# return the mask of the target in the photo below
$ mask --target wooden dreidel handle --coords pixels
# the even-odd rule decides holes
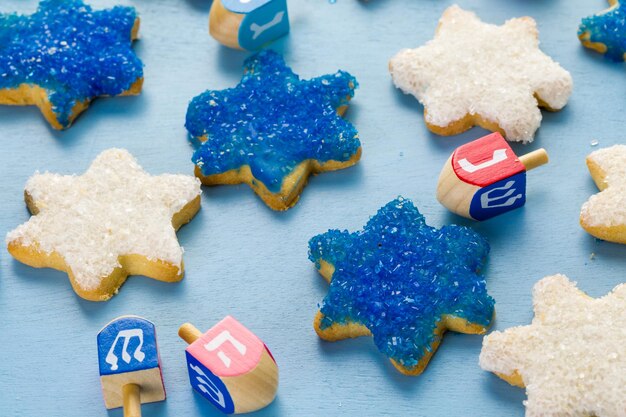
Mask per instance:
[[[227,316],[204,334],[187,322],[179,328],[179,336],[189,344],[186,350],[187,366],[192,387],[221,411],[227,414],[246,413],[260,409],[270,404],[275,398],[278,386],[278,366],[266,345],[253,333],[232,317]]]
[[[520,162],[524,165],[526,171],[529,171],[540,166],[548,163],[549,159],[548,155],[545,149],[541,148],[526,154],[519,157]]]
[[[526,172],[548,162],[548,155],[544,149],[537,150],[518,158],[501,134],[496,132],[461,146],[454,151],[442,169],[437,188],[437,198],[439,202],[453,212],[464,217],[482,221],[525,205],[526,195]]]
[[[202,336],[202,332],[195,327],[195,326],[190,323],[185,323],[179,327],[178,335],[190,345]]]
[[[165,400],[166,395],[162,377],[160,358],[158,352],[155,327],[153,323],[143,318],[136,316],[122,316],[108,323],[98,334],[97,339],[100,377],[106,409],[124,407],[124,417],[141,417],[141,404]]]
[[[237,49],[254,50],[260,49],[264,45],[288,33],[289,29],[289,21],[286,0],[214,0],[211,7],[209,18],[209,33],[217,40],[226,46]]]
[[[122,387],[123,401],[124,417],[141,417],[141,388],[139,385],[130,383],[125,385]]]

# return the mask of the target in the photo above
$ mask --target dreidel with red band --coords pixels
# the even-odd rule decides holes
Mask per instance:
[[[526,172],[548,162],[548,155],[543,148],[517,157],[502,135],[496,132],[461,146],[455,150],[442,169],[437,186],[437,198],[439,202],[453,212],[464,217],[482,221],[523,206],[526,199]]]
[[[288,33],[289,29],[289,22],[286,0],[213,0],[209,18],[209,33],[217,40],[226,46],[237,49],[256,50],[261,48],[268,43]]]
[[[235,414],[251,412],[269,405],[275,398],[278,385],[278,366],[266,345],[253,333],[231,316],[227,316],[204,334],[187,322],[179,328],[179,336],[189,344],[186,350],[187,365],[191,386],[200,394],[225,414]]]
[[[155,326],[149,320],[136,316],[122,316],[111,321],[98,333],[97,338],[100,377],[106,409],[124,407],[124,417],[141,417],[141,404],[166,400],[166,395],[162,377],[160,358],[157,346]]]

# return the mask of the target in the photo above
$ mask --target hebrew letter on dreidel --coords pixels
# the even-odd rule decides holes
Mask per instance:
[[[155,324],[145,319],[137,316],[122,316],[113,320],[103,327],[97,336],[98,358],[100,377],[106,409],[124,407],[124,416],[141,416],[141,404],[165,400],[165,393],[157,345]]]
[[[279,11],[274,17],[271,21],[263,25],[259,25],[256,23],[251,23],[250,29],[253,33],[252,39],[255,40],[264,32],[269,29],[279,24],[282,20],[284,15],[284,11]]]
[[[265,345],[257,336],[231,316],[227,316],[204,334],[188,322],[179,328],[179,336],[190,344],[185,351],[190,381],[192,388],[226,414],[251,412],[264,407],[274,400],[278,383],[278,368],[273,357]]]
[[[492,159],[476,165],[473,164],[465,158],[459,160],[459,164],[462,169],[467,172],[472,173],[490,167],[499,163],[507,159],[506,149],[498,149],[493,152]]]
[[[437,198],[445,207],[462,216],[481,221],[523,206],[526,199],[526,172],[549,161],[545,150],[540,149],[518,157],[500,134],[496,132],[461,146],[454,151],[442,169],[437,186]]]
[[[480,196],[481,202],[481,207],[486,209],[489,208],[508,207],[513,205],[518,199],[523,198],[523,194],[519,193],[517,195],[510,197],[517,190],[514,188],[510,188],[514,186],[516,181],[508,181],[504,186],[500,187],[493,188],[486,192]],[[508,190],[507,192],[500,196],[495,197],[491,197],[491,195],[498,191],[503,191]],[[506,199],[507,200],[501,203],[496,203],[496,201],[501,201]]]
[[[209,16],[209,33],[223,45],[236,49],[255,50],[261,49],[269,42],[289,33],[289,19],[287,7],[287,0],[213,0]]]
[[[215,350],[219,347],[226,342],[230,342],[241,355],[245,357],[246,350],[246,346],[238,340],[233,337],[228,330],[223,330],[219,335],[209,342],[205,344],[205,349],[210,352]],[[231,363],[231,359],[225,354],[223,350],[221,350],[216,354],[222,361],[227,368],[230,368]]]
[[[111,370],[118,370],[118,358],[114,352],[116,346],[119,339],[125,339],[122,348],[122,358],[127,364],[131,362],[131,357],[127,350],[131,338],[135,337],[139,337],[139,343],[132,356],[141,363],[145,357],[145,355],[141,350],[143,343],[143,331],[140,329],[130,329],[126,330],[123,330],[118,333],[111,346],[105,359],[111,366]]]
[[[226,407],[225,399],[223,394],[207,375],[203,372],[201,368],[190,363],[190,368],[197,373],[196,379],[199,384],[197,388],[214,399],[216,403],[220,405],[222,408]]]

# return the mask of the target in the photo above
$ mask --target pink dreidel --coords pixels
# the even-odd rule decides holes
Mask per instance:
[[[278,366],[266,345],[253,333],[231,316],[227,316],[204,334],[187,322],[179,328],[179,336],[190,344],[186,350],[186,355],[190,382],[193,388],[221,411],[227,414],[235,414],[251,412],[265,407],[273,401],[276,395],[278,384]]]
[[[453,212],[464,217],[476,220],[485,220],[524,205],[526,198],[526,172],[548,162],[548,155],[544,149],[536,150],[518,158],[501,134],[496,132],[461,146],[455,150],[442,169],[437,188],[437,198],[439,202]]]

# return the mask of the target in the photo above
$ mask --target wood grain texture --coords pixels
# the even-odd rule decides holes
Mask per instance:
[[[191,381],[194,389],[216,404],[221,403],[218,409],[230,414],[228,402],[233,402],[232,414],[239,414],[252,412],[268,406],[274,399],[278,390],[279,374],[278,367],[267,346],[249,329],[232,317],[227,316],[203,334],[190,323],[183,324],[178,331],[179,336],[189,344],[186,350]],[[210,383],[206,373],[212,373],[211,377],[219,380],[221,384]],[[192,369],[198,366],[205,367],[204,374]],[[217,393],[222,396],[222,401],[215,401]],[[224,402],[224,397],[230,398]],[[223,383],[224,389],[219,388]]]
[[[122,314],[139,314],[156,323],[168,400],[142,406],[144,416],[218,416],[220,412],[190,389],[185,362],[185,344],[176,334],[181,322],[212,323],[231,313],[253,330],[272,350],[282,373],[277,400],[254,416],[440,416],[523,417],[523,391],[478,368],[481,337],[448,333],[426,371],[417,378],[401,376],[366,337],[329,344],[318,339],[311,323],[328,287],[307,258],[307,239],[330,228],[358,230],[377,209],[400,194],[413,199],[432,226],[453,222],[472,226],[488,238],[493,248],[486,271],[489,293],[497,300],[495,330],[531,322],[531,287],[543,276],[564,272],[591,296],[601,296],[625,279],[626,246],[597,241],[578,226],[579,207],[597,190],[584,165],[593,138],[603,147],[626,142],[623,132],[626,80],[623,64],[615,64],[581,46],[575,34],[581,17],[605,8],[605,0],[458,0],[459,6],[476,11],[483,20],[500,24],[509,17],[529,15],[537,19],[542,49],[573,74],[574,91],[568,106],[558,113],[543,113],[544,120],[532,145],[512,145],[517,155],[542,147],[550,153],[551,163],[533,172],[525,207],[478,224],[451,214],[435,200],[439,170],[455,148],[487,133],[478,127],[454,137],[437,137],[425,128],[420,104],[394,88],[387,70],[388,59],[401,48],[421,45],[433,36],[438,17],[453,0],[339,0],[333,5],[324,0],[292,0],[289,5],[292,32],[273,45],[304,79],[343,69],[355,75],[361,84],[345,116],[358,127],[364,158],[354,167],[312,178],[298,205],[286,212],[272,212],[246,185],[203,188],[202,207],[192,223],[177,234],[185,250],[186,278],[174,285],[131,276],[120,294],[104,304],[78,299],[64,273],[31,268],[13,260],[5,250],[0,250],[0,416],[122,417],[121,410],[105,411],[101,396],[94,336],[107,321]],[[36,170],[66,173],[83,172],[99,152],[113,146],[129,148],[149,173],[193,173],[192,149],[183,126],[188,100],[206,89],[230,88],[240,80],[243,60],[249,54],[221,47],[206,31],[211,0],[93,0],[97,8],[118,3],[136,6],[143,24],[135,48],[145,64],[145,82],[141,96],[97,99],[67,132],[52,131],[37,108],[0,106],[0,230],[5,233],[29,218],[22,198],[25,181]],[[34,11],[36,0],[3,0],[1,11]]]
[[[224,45],[231,48],[238,49],[243,49],[239,44],[238,39],[238,35],[242,20],[246,16],[243,14],[239,14],[228,11],[222,4],[221,0],[214,0],[209,16],[209,29],[211,36]]]

